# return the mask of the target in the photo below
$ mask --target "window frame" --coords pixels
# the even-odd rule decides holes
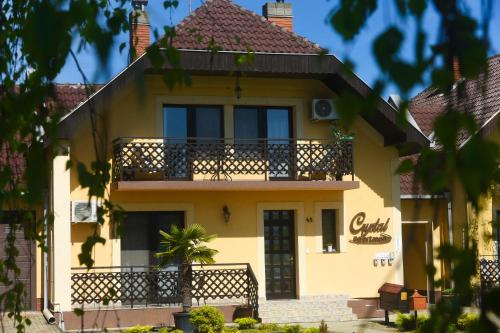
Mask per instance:
[[[347,253],[347,244],[345,220],[343,202],[341,201],[332,201],[330,202],[314,202],[314,218],[310,219],[308,223],[313,223],[315,228],[315,252],[319,254],[330,254]],[[336,252],[328,252],[323,250],[323,238],[322,215],[322,211],[327,209],[336,210]]]
[[[218,110],[220,115],[220,137],[217,139],[224,139],[225,137],[224,114],[224,105],[200,104],[175,104],[169,103],[167,104],[163,104],[162,109],[162,136],[165,138],[169,138],[165,136],[165,112],[168,107],[182,107],[186,108],[187,112],[187,120],[186,118],[187,126],[187,139],[197,139],[196,126],[196,108],[213,108]]]

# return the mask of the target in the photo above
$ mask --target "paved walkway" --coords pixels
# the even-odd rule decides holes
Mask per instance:
[[[31,325],[26,327],[25,333],[59,333],[61,332],[56,325],[49,325],[46,321],[41,312],[27,312],[23,314],[31,320]],[[6,315],[0,314],[0,333],[17,333],[17,329],[15,327],[14,321]]]

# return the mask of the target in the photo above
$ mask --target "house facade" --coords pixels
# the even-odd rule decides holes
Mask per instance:
[[[192,77],[192,85],[167,89],[160,74],[153,71],[147,55],[142,55],[120,74],[65,116],[60,125],[60,148],[52,163],[51,209],[55,216],[51,237],[49,297],[51,304],[65,314],[66,328],[79,327],[81,320],[70,311],[75,308],[85,308],[85,325],[116,326],[105,313],[110,309],[119,314],[121,325],[132,319],[160,323],[155,314],[165,319],[172,308],[163,303],[175,303],[167,286],[150,283],[158,244],[159,230],[169,230],[172,225],[200,224],[217,237],[210,245],[219,251],[215,259],[220,266],[200,268],[198,288],[212,287],[212,295],[194,295],[197,301],[232,306],[236,297],[254,305],[258,300],[259,316],[265,321],[302,321],[307,314],[275,314],[270,308],[286,303],[267,303],[272,300],[296,300],[300,302],[325,302],[335,309],[311,319],[344,320],[375,314],[379,287],[386,282],[404,284],[402,223],[399,176],[395,174],[401,156],[412,153],[428,143],[427,138],[412,126],[402,127],[397,124],[397,110],[381,99],[375,112],[358,117],[351,129],[352,138],[336,139],[332,133],[332,116],[329,103],[339,92],[347,90],[365,97],[370,89],[355,76],[344,73],[340,62],[316,45],[290,31],[293,18],[289,3],[269,3],[264,6],[267,18],[248,11],[227,0],[213,0],[207,2],[178,25],[173,43],[180,51],[182,66]],[[96,246],[92,254],[96,268],[89,271],[80,266],[78,255],[86,238],[94,233],[95,224],[78,222],[92,216],[92,208],[86,213],[88,193],[80,187],[76,169],[65,169],[69,159],[89,165],[95,158],[89,113],[91,109],[97,113],[102,147],[112,165],[112,178],[108,190],[110,199],[128,212],[119,235],[112,220],[96,229],[107,243]],[[131,41],[140,44],[141,31],[148,28],[147,14],[139,4],[135,9]],[[244,280],[245,292],[213,291],[218,285],[238,285],[237,277]],[[240,65],[234,63],[235,55],[245,54],[250,46],[253,63]],[[214,53],[206,50],[209,40],[214,40],[224,51]],[[166,271],[155,276],[156,281],[167,281],[173,273]],[[105,307],[105,295],[110,289],[116,294]],[[233,280],[219,280],[222,275],[231,275]]]
[[[416,181],[413,174],[401,175],[401,198],[403,233],[403,242],[416,244],[408,247],[403,256],[405,262],[411,261],[421,263],[415,267],[405,266],[405,285],[411,288],[438,291],[431,298],[439,298],[439,289],[434,288],[432,279],[426,276],[424,265],[434,264],[437,270],[434,280],[443,279],[445,289],[453,287],[449,277],[450,266],[436,259],[438,254],[436,248],[443,244],[450,244],[462,249],[467,239],[473,238],[478,242],[479,272],[473,283],[483,288],[492,283],[498,283],[498,275],[491,272],[498,272],[498,230],[492,222],[500,218],[498,185],[490,190],[490,194],[481,198],[479,211],[473,208],[457,180],[446,193],[432,193]],[[498,130],[500,103],[500,97],[497,86],[500,81],[500,57],[496,55],[488,59],[487,71],[475,78],[464,80],[458,71],[455,78],[464,84],[464,94],[459,98],[457,89],[446,95],[431,86],[414,97],[409,106],[409,111],[416,127],[432,141],[433,137],[433,125],[436,119],[446,111],[447,105],[453,105],[456,109],[473,114],[479,129],[475,135],[480,135],[498,146],[500,142],[500,134]],[[458,140],[459,149],[466,149],[471,137],[465,135]],[[416,161],[418,155],[410,157]]]

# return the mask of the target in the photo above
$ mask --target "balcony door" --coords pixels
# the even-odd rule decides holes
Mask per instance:
[[[293,136],[292,113],[290,108],[270,107],[235,107],[234,114],[234,126],[236,143],[240,143],[242,147],[248,147],[254,146],[257,147],[249,152],[259,152],[259,159],[263,151],[267,158],[269,178],[274,180],[287,179],[291,178],[293,175],[292,163],[293,159],[293,151],[290,144]]]
[[[164,108],[163,124],[165,141],[166,170],[168,178],[182,180],[192,178],[192,167],[191,163],[196,157],[197,152],[210,152],[215,144],[222,142],[224,134],[223,125],[223,112],[221,107],[217,106],[199,106],[167,105]]]

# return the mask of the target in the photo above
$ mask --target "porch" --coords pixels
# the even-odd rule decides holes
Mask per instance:
[[[85,268],[72,268],[71,279],[71,302],[73,308],[82,308],[86,310],[99,309],[129,309],[177,307],[181,306],[179,265],[171,265],[160,270],[156,267],[144,266],[94,267],[89,270]],[[193,305],[234,305],[249,309],[254,317],[258,319],[258,282],[249,263],[234,263],[232,264],[192,265],[191,278]]]

